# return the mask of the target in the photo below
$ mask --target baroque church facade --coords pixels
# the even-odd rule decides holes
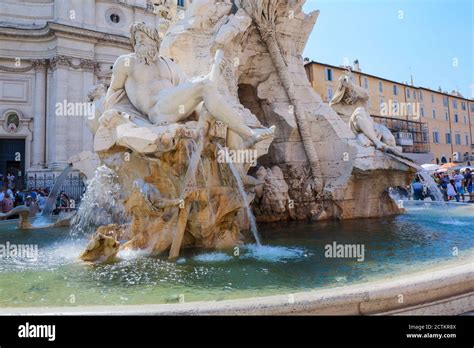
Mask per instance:
[[[0,175],[15,174],[18,188],[51,187],[54,180],[66,166],[69,158],[87,150],[92,150],[92,135],[86,125],[90,112],[87,104],[89,91],[97,84],[109,85],[113,64],[118,56],[131,52],[132,48],[129,42],[129,27],[133,22],[140,21],[156,27],[159,19],[155,10],[156,0],[2,0],[0,7]],[[190,1],[177,0],[180,7],[184,8]]]

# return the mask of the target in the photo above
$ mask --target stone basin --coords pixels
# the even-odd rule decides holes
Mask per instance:
[[[398,217],[321,223],[284,223],[260,225],[264,244],[261,250],[250,242],[237,249],[239,255],[235,256],[235,249],[217,251],[189,249],[174,263],[165,258],[133,252],[119,254],[120,260],[109,265],[88,265],[78,261],[78,256],[82,250],[82,239],[72,239],[65,228],[37,231],[19,231],[11,221],[0,223],[0,244],[13,243],[38,243],[39,260],[2,260],[0,264],[0,314],[102,314],[117,315],[132,314],[155,315],[268,314],[365,315],[378,314],[461,314],[474,310],[474,242],[472,204],[450,204],[441,210],[436,204],[405,202],[407,213]],[[334,243],[359,243],[365,246],[365,260],[329,258],[325,256],[325,247]]]

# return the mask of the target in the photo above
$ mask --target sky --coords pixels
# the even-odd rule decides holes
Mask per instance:
[[[304,7],[305,12],[320,10],[320,14],[303,55],[312,60],[338,66],[347,63],[351,64],[358,58],[363,72],[399,82],[409,82],[412,74],[415,85],[437,90],[439,86],[445,91],[458,90],[465,98],[474,98],[474,0],[306,0]]]

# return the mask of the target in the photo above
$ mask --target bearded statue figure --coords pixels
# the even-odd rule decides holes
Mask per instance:
[[[100,125],[95,137],[94,148],[96,152],[106,151],[115,145],[123,146],[143,155],[152,155],[169,150],[169,136],[162,138],[162,133],[170,133],[170,125],[172,136],[193,136],[192,132],[187,132],[182,123],[195,117],[211,117],[221,122],[243,139],[247,147],[251,147],[257,143],[273,136],[274,128],[251,129],[242,122],[240,115],[230,106],[226,99],[218,90],[217,81],[224,63],[223,50],[217,50],[213,67],[208,75],[190,80],[171,59],[160,56],[159,49],[161,41],[159,31],[142,23],[136,23],[131,26],[131,42],[135,52],[118,58],[114,66],[110,87],[107,93],[104,112],[99,121]]]

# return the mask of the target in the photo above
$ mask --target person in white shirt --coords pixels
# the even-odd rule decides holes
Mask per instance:
[[[447,193],[448,199],[449,201],[454,199],[455,198],[458,203],[459,201],[459,196],[456,188],[454,179],[451,179],[449,184],[447,186]]]
[[[39,193],[37,198],[37,202],[40,210],[43,210],[46,202],[46,199],[43,193]]]

